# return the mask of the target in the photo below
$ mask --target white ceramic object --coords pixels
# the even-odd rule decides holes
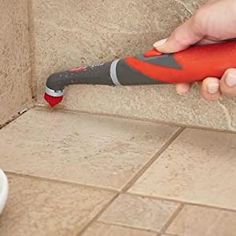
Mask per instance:
[[[5,206],[7,200],[8,194],[8,181],[6,176],[2,170],[0,168],[0,214],[1,214]]]

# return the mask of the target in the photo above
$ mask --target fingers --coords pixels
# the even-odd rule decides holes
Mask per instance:
[[[168,39],[161,40],[155,43],[154,46],[158,51],[165,53],[172,53],[180,51],[185,49],[203,39],[204,35],[201,34],[199,30],[195,21],[194,17],[193,17],[175,30]]]
[[[210,77],[208,78],[207,78],[202,82],[200,92],[202,97],[207,100],[210,101],[214,101],[219,99],[221,95],[220,88],[220,80],[218,78]]]
[[[220,81],[218,78],[210,77],[208,78],[206,78],[203,82],[199,83],[201,87],[200,92],[202,97],[207,100],[210,101],[214,101],[219,99],[221,95],[220,88]],[[190,91],[191,87],[191,85],[189,84],[177,84],[176,86],[176,90],[178,94],[183,95]]]
[[[202,82],[201,89],[201,96],[207,100],[212,101],[216,100],[220,98],[221,94],[224,96],[228,96],[231,97],[236,96],[236,69],[228,69],[224,74],[220,80],[217,78],[211,77],[207,78]]]
[[[228,69],[224,74],[221,79],[220,79],[213,77],[209,77],[203,80],[200,85],[201,86],[200,90],[201,96],[205,99],[209,101],[214,101],[219,99],[221,95],[226,96],[232,97],[236,96],[236,69],[232,68],[234,69]],[[191,85],[187,84],[177,84],[176,87],[177,93],[182,95],[190,91],[190,89]]]
[[[228,96],[236,96],[236,69],[232,68],[234,69],[228,69],[224,74],[220,82],[220,89],[223,95]]]
[[[189,92],[191,88],[191,84],[187,84],[183,83],[181,84],[177,84],[176,86],[176,90],[179,95],[183,95]]]

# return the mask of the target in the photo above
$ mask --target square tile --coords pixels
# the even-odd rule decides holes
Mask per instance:
[[[13,172],[21,173],[72,182],[113,188],[118,189],[122,188],[159,149],[176,132],[177,128],[166,125],[108,117],[93,115],[35,109],[28,112],[18,119],[0,131],[0,166],[4,169]]]
[[[98,221],[131,227],[154,231],[156,232],[160,231],[162,227],[166,224],[169,219],[177,209],[179,205],[173,202],[165,201],[143,197],[124,194],[121,194],[102,215],[98,220]]]
[[[236,236],[236,212],[225,211],[216,209],[200,207],[196,206],[185,206],[174,221],[170,226],[167,231],[167,233],[180,236],[198,236],[202,235],[207,236]]]
[[[0,126],[11,119],[21,111],[32,106],[32,96],[31,92],[32,86],[31,76],[30,53],[29,36],[30,38],[28,19],[28,0],[1,0],[0,3],[1,6],[0,11],[0,20],[1,24],[0,31],[0,103]]]
[[[38,179],[26,177],[21,177],[9,174],[8,176],[10,185],[10,193],[6,208],[3,213],[0,219],[0,235],[9,236],[57,236],[77,236],[78,232],[111,200],[114,195],[113,193],[101,190],[96,190],[89,188],[78,186],[73,186],[70,184],[66,184],[44,181]]]
[[[150,196],[154,196],[196,203],[216,206],[225,208],[236,209],[236,138],[236,134],[217,132],[205,130],[188,129],[183,132],[150,168],[144,174],[129,191],[132,192]]]
[[[101,223],[96,223],[89,227],[88,230],[81,236],[156,236],[156,233],[131,228],[114,225],[112,225]]]

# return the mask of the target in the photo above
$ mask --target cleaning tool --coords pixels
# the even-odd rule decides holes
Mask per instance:
[[[127,57],[123,59],[119,59],[101,64],[92,66],[82,66],[65,71],[52,74],[47,80],[46,84],[45,99],[52,108],[63,100],[64,88],[69,85],[78,84],[89,84],[98,85],[121,86],[143,85],[162,84],[191,83],[200,81],[207,77],[218,77],[220,78],[227,69],[236,67],[236,41],[229,41],[220,43],[205,45],[195,45],[183,51],[171,54],[163,54],[154,49],[151,50],[141,55],[133,57]]]

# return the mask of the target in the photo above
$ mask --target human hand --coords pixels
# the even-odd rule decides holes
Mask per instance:
[[[185,49],[194,44],[200,44],[213,43],[224,40],[236,38],[236,0],[211,0],[199,9],[190,19],[180,26],[172,33],[168,39],[161,40],[155,43],[154,46],[158,51],[165,53],[174,53]],[[207,100],[217,100],[221,95],[230,96],[236,96],[236,68],[232,68],[227,70],[221,78],[209,77],[204,79],[201,83],[201,95]],[[183,94],[190,91],[191,85],[189,84],[177,84],[176,89],[179,94]]]

